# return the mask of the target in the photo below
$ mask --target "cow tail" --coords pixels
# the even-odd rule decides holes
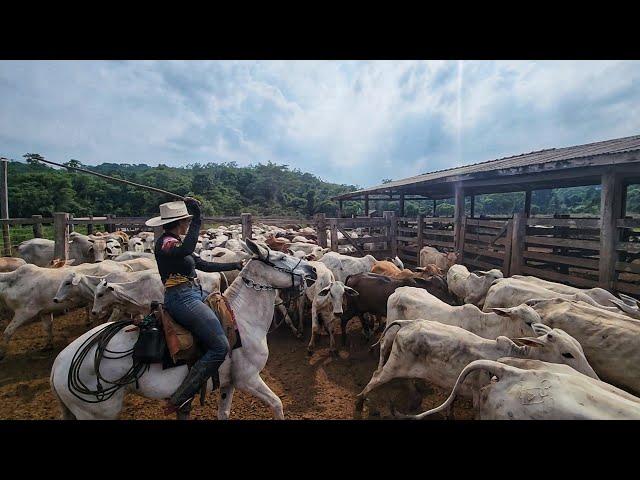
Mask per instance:
[[[471,362],[461,372],[454,386],[450,395],[442,405],[417,415],[401,415],[394,411],[393,414],[398,418],[413,419],[420,420],[435,413],[446,411],[449,417],[457,394],[467,376],[471,373],[477,370],[488,370],[492,375],[496,375],[499,379],[507,370],[513,368],[495,361],[483,359]]]

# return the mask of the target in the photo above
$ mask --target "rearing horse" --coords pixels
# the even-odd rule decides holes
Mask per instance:
[[[259,375],[268,360],[267,332],[273,318],[276,293],[274,289],[305,288],[305,281],[314,281],[316,277],[315,269],[305,261],[264,247],[248,239],[245,248],[253,256],[224,294],[235,314],[242,346],[232,351],[220,368],[220,400],[218,404],[218,419],[228,419],[234,391],[238,388],[254,395],[270,407],[275,419],[284,419],[282,401],[266,384]],[[68,377],[73,357],[85,340],[110,324],[106,323],[94,328],[71,343],[56,357],[51,372],[50,381],[53,392],[61,403],[63,419],[117,419],[121,411],[126,390],[151,399],[166,399],[178,388],[187,373],[187,366],[182,366],[162,370],[162,364],[151,364],[149,369],[139,378],[137,388],[135,382],[120,389],[110,399],[97,403],[89,403],[94,397],[70,391],[68,383]],[[113,359],[104,357],[100,365],[100,376],[113,381],[124,376],[132,367],[132,356]],[[124,329],[114,335],[107,345],[110,351],[127,351],[132,349],[138,337],[138,332]],[[80,380],[89,388],[96,389],[97,383],[94,361],[95,345],[79,369]],[[208,380],[207,391],[212,387]],[[88,399],[83,401],[75,395]]]

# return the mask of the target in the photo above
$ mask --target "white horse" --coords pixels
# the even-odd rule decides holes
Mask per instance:
[[[273,318],[276,289],[289,288],[304,288],[306,280],[315,281],[315,269],[305,261],[279,252],[273,251],[247,239],[247,251],[253,256],[224,294],[235,314],[242,346],[232,351],[220,368],[220,400],[218,404],[218,419],[228,419],[235,388],[251,393],[268,405],[276,419],[284,419],[282,401],[265,383],[259,375],[268,360],[267,332]],[[187,366],[181,366],[164,370],[160,364],[151,364],[149,369],[139,378],[138,387],[133,383],[119,390],[109,399],[99,403],[89,403],[73,395],[96,401],[94,397],[71,391],[67,380],[73,356],[86,339],[109,324],[103,324],[86,333],[71,343],[56,357],[51,372],[50,381],[53,392],[61,403],[63,419],[117,419],[121,411],[126,390],[151,399],[166,399],[174,393],[187,374]],[[118,380],[132,367],[132,356],[118,359],[103,358],[100,367],[100,375],[107,380]],[[138,332],[127,327],[114,335],[108,344],[109,351],[124,351],[132,349],[138,337]],[[79,378],[89,388],[95,390],[97,383],[94,361],[95,346],[91,348],[79,370]],[[211,380],[207,385],[207,391],[211,390]]]

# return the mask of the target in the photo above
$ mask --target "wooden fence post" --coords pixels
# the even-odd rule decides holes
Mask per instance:
[[[417,217],[417,256],[416,265],[420,266],[420,252],[424,245],[423,227],[424,225],[424,215],[420,213]]]
[[[502,270],[504,277],[508,277],[512,274],[510,273],[512,252],[513,239],[513,226],[514,222],[512,217],[512,219],[508,220],[507,228],[505,236],[506,241],[505,246],[505,256],[503,262],[503,266]]]
[[[618,256],[616,250],[618,238],[618,229],[616,223],[621,211],[622,205],[622,186],[620,177],[616,175],[613,171],[609,171],[602,174],[601,184],[600,235],[599,276],[599,286],[605,289],[612,290],[616,276],[615,273],[615,267]]]
[[[106,225],[105,223],[105,228],[106,232],[111,233],[113,233],[115,230],[115,224],[113,223],[107,223]],[[115,216],[114,214],[107,214],[106,216],[108,221],[111,220],[112,220],[116,217]]]
[[[242,232],[242,236],[243,240],[250,239],[252,238],[252,217],[251,213],[241,213]]]
[[[1,208],[0,214],[3,219],[8,219],[8,182],[7,180],[8,160],[3,158],[0,162],[0,210]],[[9,223],[3,222],[2,226],[4,250],[3,252],[5,256],[11,256],[11,242],[10,238]]]
[[[94,232],[94,227],[93,223],[89,223],[88,225],[87,223],[87,235],[92,235]],[[89,219],[92,220],[93,220],[93,215],[89,215]]]
[[[459,241],[458,248],[457,246],[458,258],[457,263],[463,264],[464,248],[466,232],[466,223],[467,219],[466,215],[463,215],[460,226]]]
[[[465,215],[465,201],[464,190],[461,184],[457,183],[455,186],[455,198],[454,221],[454,250],[459,252],[460,243],[461,243],[460,235],[461,231],[462,221]]]
[[[69,223],[68,225],[69,233],[71,233],[75,231],[75,228],[73,222],[74,215],[75,214],[71,213],[69,215]]]
[[[386,233],[388,240],[385,250],[390,250],[392,258],[396,256],[398,251],[397,248],[397,222],[396,217],[394,211],[383,211],[383,218],[387,220],[388,224],[386,228]]]
[[[319,213],[315,215],[315,226],[317,234],[318,245],[324,248],[328,247],[327,246],[326,223],[326,215],[323,213]]]
[[[330,233],[330,235],[331,251],[338,252],[338,238],[337,223],[337,219],[329,219]]]
[[[32,215],[32,219],[33,219],[35,223],[33,225],[33,232],[34,238],[42,238],[43,234],[42,233],[42,225],[41,221],[43,217],[41,216],[43,215]]]
[[[512,228],[510,264],[509,273],[511,275],[520,275],[523,262],[523,255],[525,247],[526,224],[526,220],[522,212],[514,213]]]
[[[69,237],[67,225],[69,218],[69,213],[57,212],[53,214],[54,222],[54,239],[55,243],[54,248],[54,258],[62,260],[67,260],[68,258]]]

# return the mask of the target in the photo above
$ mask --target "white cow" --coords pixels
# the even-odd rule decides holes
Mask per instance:
[[[514,337],[521,337],[532,333],[532,325],[536,323],[542,323],[539,315],[534,309],[527,305],[521,305],[511,308],[496,308],[488,313],[483,312],[474,305],[452,306],[442,301],[424,289],[409,287],[399,287],[389,298],[387,302],[387,328],[381,340],[379,368],[381,368],[391,347],[396,332],[400,329],[400,325],[388,327],[397,320],[412,320],[424,318],[430,321],[434,321],[460,327],[481,337],[493,340],[499,336]]]
[[[327,252],[319,261],[329,268],[333,274],[336,281],[345,282],[348,276],[362,273],[369,272],[377,260],[371,254],[360,258],[347,256],[334,252]]]
[[[104,238],[83,235],[73,231],[69,236],[69,243],[68,258],[75,260],[74,265],[104,261],[105,257],[107,242]],[[51,240],[39,238],[36,238],[22,242],[18,247],[18,255],[28,263],[43,267],[50,265],[54,258],[54,252],[55,242]]]
[[[584,349],[587,358],[594,369],[603,380],[640,396],[640,322],[621,314],[610,313],[602,309],[583,302],[568,301],[561,299],[550,300],[532,300],[528,302],[540,316],[543,323],[553,328],[561,328],[577,339]]]
[[[130,237],[128,244],[128,251],[131,252],[136,252],[141,253],[145,251],[145,247],[144,240],[141,238],[135,236],[131,238]]]
[[[104,275],[116,271],[131,271],[130,267],[125,264],[108,260],[94,264],[84,264],[55,269],[39,267],[32,264],[26,264],[9,273],[0,273],[0,298],[8,308],[14,312],[11,321],[4,331],[3,342],[6,346],[17,329],[40,318],[47,334],[47,343],[45,348],[50,348],[53,344],[52,322],[54,313],[62,313],[67,309],[79,306],[71,302],[54,303],[53,299],[61,281],[69,272],[74,271],[91,274]],[[4,356],[4,352],[0,349],[0,359]]]
[[[296,242],[290,244],[288,248],[295,254],[295,252],[302,251],[306,255],[313,255],[316,261],[320,260],[331,249],[327,248],[323,248],[313,243]]]
[[[541,324],[533,324],[534,331],[541,336],[516,339],[522,346],[502,335],[493,340],[485,339],[459,327],[426,320],[414,321],[400,321],[404,325],[396,334],[389,358],[382,368],[377,369],[369,383],[358,396],[356,407],[356,414],[361,412],[366,396],[373,390],[397,378],[408,378],[421,379],[448,390],[452,389],[460,373],[470,362],[480,359],[494,360],[507,356],[545,360],[555,363],[564,363],[594,378],[598,377],[589,364],[578,341],[560,329],[551,329]],[[474,395],[474,405],[477,405],[477,389],[472,389],[479,384],[478,378],[463,387],[461,393],[466,396]]]
[[[129,281],[124,282],[112,283],[103,279],[96,287],[94,301],[91,314],[95,316],[103,316],[106,312],[110,311],[116,306],[122,311],[135,317],[140,317],[149,313],[151,302],[154,301],[163,302],[164,298],[164,287],[160,278],[160,273],[153,271],[141,271],[134,274]]]
[[[476,360],[467,365],[460,374],[454,386],[451,394],[441,406],[409,418],[422,419],[435,413],[444,412],[449,417],[453,403],[465,380],[471,373],[486,372],[493,379],[480,390],[478,405],[475,406],[475,418],[481,420],[640,420],[640,399],[611,385],[583,374],[566,365],[545,362],[538,360],[506,357],[496,360]]]
[[[345,286],[343,282],[336,281],[333,274],[326,265],[317,261],[308,261],[309,265],[316,269],[317,278],[314,284],[308,287],[299,302],[300,331],[302,331],[302,322],[305,302],[307,298],[311,303],[311,317],[312,331],[307,351],[312,352],[315,347],[316,336],[322,327],[326,330],[330,337],[330,351],[333,355],[337,350],[335,346],[334,330],[343,312],[344,295],[358,296],[358,292],[349,287]]]
[[[142,258],[146,258],[151,259],[155,261],[155,256],[153,253],[143,252],[137,252],[128,251],[114,258],[113,260],[118,262],[129,261],[135,259]]]
[[[630,307],[624,312],[619,305],[628,305],[619,299],[615,306],[606,307],[594,300],[589,294],[582,291],[573,294],[559,293],[548,289],[535,282],[526,281],[510,277],[498,281],[492,285],[487,293],[483,309],[485,311],[495,307],[509,307],[518,305],[526,302],[532,299],[554,299],[558,298],[566,300],[583,301],[594,306],[610,312],[613,314],[618,313],[628,315],[632,318],[640,318],[640,311]]]
[[[420,250],[420,265],[418,266],[424,267],[428,265],[435,265],[446,273],[449,269],[452,266],[458,261],[458,254],[453,252],[445,253],[439,252],[435,247],[425,246]]]
[[[477,271],[472,273],[463,265],[457,264],[450,267],[447,273],[447,284],[450,292],[456,296],[465,303],[470,303],[482,308],[484,304],[486,295],[492,284],[497,280],[503,278],[502,272],[497,269],[493,269],[486,271]]]
[[[591,298],[593,302],[589,301],[588,303],[596,303],[605,307],[616,307],[635,318],[640,318],[640,305],[637,300],[624,294],[620,294],[620,299],[605,289],[599,288],[582,289],[575,287],[545,280],[539,278],[534,276],[528,276],[514,275],[511,278],[533,284],[551,291],[567,295],[586,295]]]

